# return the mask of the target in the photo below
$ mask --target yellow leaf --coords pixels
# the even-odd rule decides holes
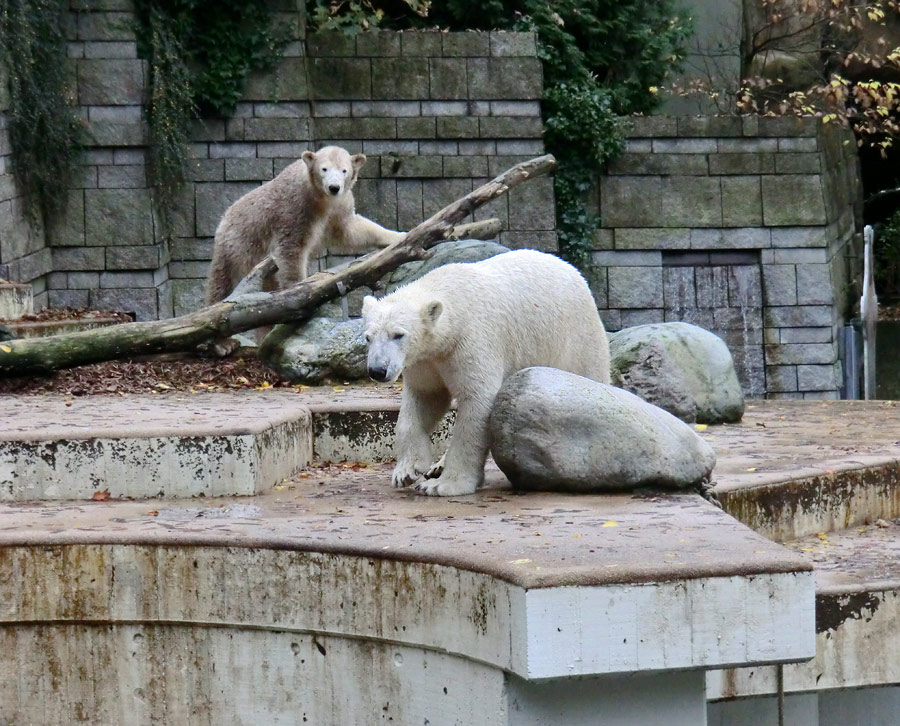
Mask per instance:
[[[618,526],[618,522],[613,520],[608,520],[602,524],[603,529],[604,528],[611,527],[616,527]]]
[[[530,561],[532,560],[525,558],[527,559],[519,559],[508,562],[511,564],[524,564],[532,562]]]
[[[750,467],[752,468],[748,468],[744,471],[750,472],[754,472],[758,469],[755,467]]]
[[[336,392],[345,392],[346,389],[338,386],[334,386],[333,389]]]
[[[695,424],[694,427],[696,431],[703,431],[707,430],[708,426],[709,425],[703,424]]]
[[[8,353],[12,352],[12,351],[11,347],[4,345],[0,345],[0,350],[4,350],[3,351]]]

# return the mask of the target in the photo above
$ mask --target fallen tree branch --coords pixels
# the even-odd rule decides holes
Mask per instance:
[[[145,322],[128,323],[109,327],[36,339],[11,340],[0,344],[0,375],[7,376],[31,374],[120,358],[164,352],[191,351],[204,342],[264,326],[307,319],[318,306],[360,286],[371,285],[404,262],[427,258],[429,248],[453,236],[455,227],[476,209],[505,194],[510,188],[553,170],[556,164],[552,155],[545,155],[516,165],[499,176],[446,207],[416,227],[392,245],[339,268],[318,273],[287,289],[271,293],[256,292],[234,296],[213,305],[177,318]],[[273,262],[263,260],[238,287],[238,291],[258,285]]]

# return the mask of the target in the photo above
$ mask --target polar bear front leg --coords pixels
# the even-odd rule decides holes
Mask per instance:
[[[450,396],[445,390],[438,389],[422,391],[407,385],[403,392],[396,431],[395,453],[397,462],[392,475],[392,482],[395,487],[403,487],[412,484],[433,464],[433,451],[430,436],[439,421],[449,408]]]
[[[456,419],[449,447],[445,455],[435,468],[443,463],[443,469],[438,477],[421,483],[417,489],[430,496],[454,496],[474,493],[484,479],[484,470],[489,448],[489,418],[493,397],[462,399],[458,404]]]

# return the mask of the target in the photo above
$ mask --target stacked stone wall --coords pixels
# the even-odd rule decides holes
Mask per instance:
[[[783,398],[830,398],[837,397],[842,378],[838,354],[838,328],[845,322],[848,245],[858,229],[860,206],[858,166],[852,135],[836,127],[791,119],[653,117],[637,119],[625,152],[599,180],[599,206],[604,224],[596,238],[595,259],[603,269],[595,291],[610,329],[683,318],[719,333],[730,344],[747,393]]]

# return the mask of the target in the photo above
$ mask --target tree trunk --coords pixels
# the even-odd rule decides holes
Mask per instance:
[[[555,160],[550,154],[517,164],[491,181],[451,204],[412,230],[394,244],[346,265],[313,275],[291,288],[271,293],[262,292],[233,295],[223,301],[181,317],[149,322],[138,322],[38,339],[12,340],[0,343],[0,375],[9,376],[44,372],[114,359],[162,352],[189,351],[207,341],[264,326],[306,319],[322,304],[361,286],[370,285],[404,262],[427,258],[429,248],[454,236],[454,227],[476,209],[506,193],[509,189],[534,177],[548,173],[555,168]],[[272,261],[263,260],[236,290],[239,294],[271,271]]]

